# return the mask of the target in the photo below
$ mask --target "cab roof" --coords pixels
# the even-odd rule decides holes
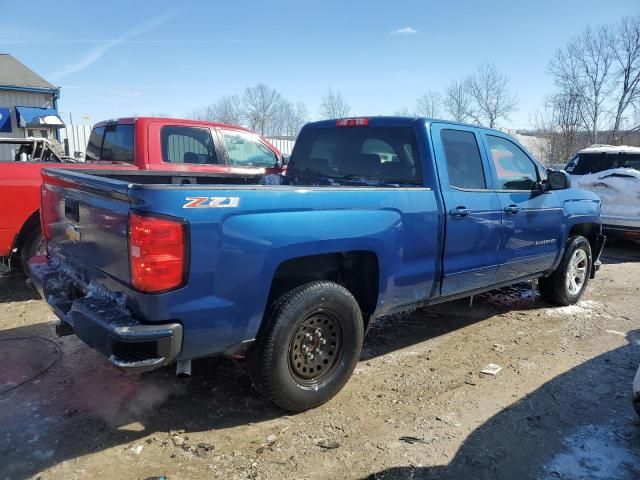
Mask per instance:
[[[388,126],[386,127],[415,126],[416,124],[429,125],[434,123],[445,124],[453,126],[461,126],[469,128],[478,128],[487,131],[492,131],[504,135],[509,135],[499,130],[478,125],[448,120],[417,116],[412,117],[398,116],[356,116],[310,122],[304,127],[317,128],[331,128],[336,127],[337,122],[341,120],[357,119],[368,118],[368,126]]]
[[[96,123],[93,127],[99,127],[114,124],[133,124],[141,122],[154,122],[165,123],[173,125],[181,125],[204,126],[230,128],[245,131],[249,133],[256,134],[256,132],[241,126],[232,124],[228,124],[220,122],[214,122],[201,120],[166,117],[149,117],[141,116],[139,117],[124,117],[106,120]]]

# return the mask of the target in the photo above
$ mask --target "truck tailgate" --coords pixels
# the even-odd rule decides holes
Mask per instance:
[[[48,241],[49,249],[61,258],[72,268],[82,275],[82,269],[91,266],[111,278],[123,283],[129,282],[128,240],[128,216],[131,204],[127,184],[113,181],[107,178],[92,176],[66,170],[63,177],[59,171],[45,169],[43,173],[42,200],[42,215],[43,231]]]

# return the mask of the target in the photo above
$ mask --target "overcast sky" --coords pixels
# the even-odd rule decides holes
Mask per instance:
[[[404,107],[414,110],[416,98],[427,90],[442,91],[450,81],[472,72],[483,62],[492,62],[509,77],[511,89],[519,98],[519,110],[500,126],[527,128],[543,97],[554,88],[546,66],[556,50],[588,26],[617,22],[621,17],[640,13],[639,0],[526,1],[336,1],[330,0],[277,2],[143,1],[73,2],[69,1],[23,2],[0,0],[0,53],[10,53],[51,82],[63,88],[59,106],[66,122],[70,111],[76,120],[88,116],[88,123],[114,117],[158,113],[181,116],[226,94],[241,94],[246,86],[263,82],[278,89],[287,100],[306,103],[313,118],[317,115],[320,99],[329,87],[341,92],[357,115],[390,114]]]

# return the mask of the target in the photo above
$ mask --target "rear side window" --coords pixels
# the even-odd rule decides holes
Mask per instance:
[[[161,140],[163,159],[164,162],[183,164],[216,164],[218,163],[213,140],[210,129],[197,127],[171,126],[164,126],[161,130]]]
[[[99,160],[101,152],[103,139],[104,139],[104,127],[95,127],[91,132],[89,140],[87,145],[86,152],[85,156],[87,161],[92,160]]]
[[[492,159],[495,167],[500,189],[505,190],[520,190],[525,191],[532,190],[537,184],[539,180],[537,167],[531,159],[526,155],[522,149],[512,142],[503,138],[490,135],[486,135],[491,151]]]
[[[481,157],[475,134],[473,132],[450,129],[443,129],[440,134],[444,150],[447,166],[450,186],[462,189],[486,189],[486,181]]]
[[[93,128],[87,147],[86,156],[86,161],[107,161],[126,162],[130,163],[134,161],[134,126],[129,124],[115,124],[102,127]]]
[[[224,145],[227,151],[229,162],[231,165],[243,167],[274,167],[278,160],[276,154],[260,141],[256,136],[241,131],[225,130],[220,130]]]
[[[342,181],[353,184],[370,185],[390,184],[397,185],[421,185],[422,181],[415,134],[411,127],[345,127],[343,128],[314,128],[303,130],[297,140],[289,164],[287,175],[293,183],[308,185],[331,184]]]

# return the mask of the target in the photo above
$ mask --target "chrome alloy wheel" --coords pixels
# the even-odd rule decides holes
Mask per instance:
[[[566,275],[566,286],[567,290],[570,295],[577,295],[583,288],[587,278],[588,264],[588,257],[586,253],[583,249],[578,249],[574,251],[569,262]]]

